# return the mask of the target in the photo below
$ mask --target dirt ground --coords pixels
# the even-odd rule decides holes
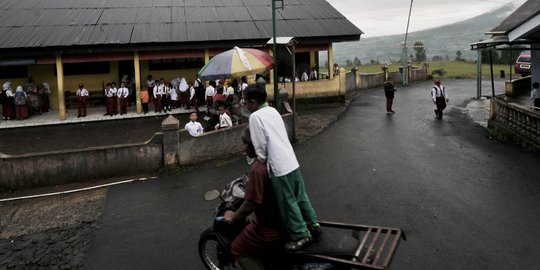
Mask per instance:
[[[88,191],[30,199],[0,202],[0,269],[38,269],[42,268],[69,269],[83,268],[84,253],[90,245],[93,230],[99,227],[99,219],[104,207],[108,188],[103,188]],[[298,104],[298,143],[304,142],[320,133],[336,120],[339,114],[345,110],[348,102],[336,103]],[[97,183],[83,183],[83,184],[59,186],[27,191],[21,191],[11,194],[1,194],[0,198],[4,198],[30,194],[54,192],[93,185]],[[54,255],[59,251],[61,256]]]

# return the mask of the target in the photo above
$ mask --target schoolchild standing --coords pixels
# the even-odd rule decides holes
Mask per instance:
[[[141,89],[140,94],[141,102],[143,110],[143,113],[146,114],[148,113],[148,109],[149,99],[148,87],[147,86],[143,86]]]
[[[162,79],[160,79],[159,84],[157,82],[154,88],[154,92],[155,110],[156,113],[161,113],[162,111],[162,103],[161,105],[162,98],[165,93],[165,89],[164,80]]]
[[[212,81],[210,81],[209,85],[206,89],[205,93],[206,97],[206,105],[208,111],[213,105],[213,100],[215,93],[214,82]]]
[[[114,115],[118,114],[118,101],[117,92],[118,90],[116,86],[116,82],[112,82],[111,85],[111,91],[113,94],[112,108],[112,112]]]
[[[127,114],[127,109],[128,101],[129,91],[125,84],[125,82],[123,82],[122,81],[121,86],[118,90],[117,94],[119,99],[120,99],[120,115]]]
[[[89,92],[85,89],[83,84],[81,82],[79,85],[79,89],[77,90],[76,95],[78,98],[78,118],[82,117],[86,117],[87,113],[87,100],[86,100],[89,95]]]
[[[106,113],[103,115],[110,115],[111,117],[114,115],[113,112],[113,103],[115,99],[115,94],[112,90],[112,86],[111,83],[107,83],[104,92],[105,92],[106,100]]]

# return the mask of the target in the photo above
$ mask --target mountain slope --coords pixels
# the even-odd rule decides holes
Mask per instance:
[[[407,43],[409,46],[413,44],[417,41],[423,42],[426,52],[428,62],[436,55],[440,56],[445,59],[454,59],[458,50],[462,52],[462,58],[469,59],[476,59],[476,52],[470,50],[470,44],[480,40],[490,38],[484,34],[495,27],[511,12],[517,8],[510,3],[492,12],[486,13],[470,19],[457,23],[429,29],[421,31],[409,33]],[[372,60],[378,61],[382,63],[400,61],[402,48],[400,47],[404,40],[404,35],[396,35],[368,38],[363,38],[359,41],[355,42],[338,43],[334,44],[334,60],[341,65],[345,64],[347,59],[352,61],[356,56],[361,60],[362,64],[368,63]],[[414,54],[414,50],[410,48],[408,54]],[[321,60],[325,60],[323,55],[321,55]]]

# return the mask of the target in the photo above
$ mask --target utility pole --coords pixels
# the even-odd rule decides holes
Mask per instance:
[[[277,54],[276,33],[276,0],[271,0],[272,2],[272,17],[273,37],[272,35],[273,41],[273,57],[274,65],[273,72],[274,94],[274,98],[275,108],[279,111],[277,112],[281,112],[281,108],[280,104],[279,95],[277,67]]]
[[[409,26],[412,8],[413,2],[413,0],[411,0],[408,18],[406,31],[403,49],[402,62],[403,60],[402,77],[402,85],[408,85],[408,78],[409,80],[408,73],[409,73],[408,68],[408,53],[407,42]]]

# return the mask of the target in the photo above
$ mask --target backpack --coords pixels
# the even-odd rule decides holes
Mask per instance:
[[[14,101],[15,105],[25,105],[26,103],[26,98],[24,92],[16,92],[14,97]]]

